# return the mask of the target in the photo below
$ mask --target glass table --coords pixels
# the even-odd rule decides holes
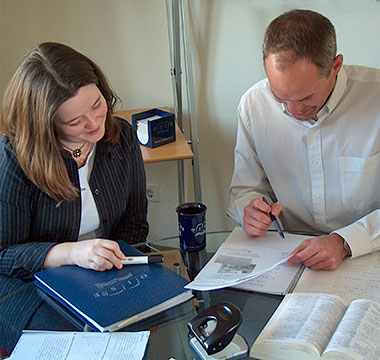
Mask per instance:
[[[238,307],[243,313],[243,321],[238,330],[238,334],[244,337],[250,347],[251,346],[278,306],[283,297],[240,290],[227,288],[218,290],[194,293],[199,302],[200,306],[198,311],[205,309],[214,304],[223,301],[227,301],[232,303]],[[174,325],[176,329],[171,328],[177,336],[173,339],[165,338],[164,333],[158,331],[151,337],[152,341],[156,335],[158,341],[167,344],[161,353],[153,353],[149,351],[147,359],[170,359],[171,357],[175,359],[199,359],[191,348],[188,342],[188,336],[187,323],[198,313],[192,309],[181,317],[176,318]],[[182,253],[186,265],[191,279],[197,274],[228,236],[230,231],[207,233],[206,240],[206,248],[200,252],[194,253]],[[175,248],[179,248],[179,237],[170,237],[150,242],[147,244],[157,250],[163,250]],[[192,303],[188,302],[177,308],[184,307]]]
[[[150,330],[151,332],[146,354],[146,360],[155,359],[174,359],[179,360],[198,359],[197,355],[188,343],[188,332],[187,323],[198,314],[192,300],[182,304],[147,319],[131,325],[122,331],[131,331]],[[238,330],[238,334],[244,337],[250,347],[281,301],[282,297],[228,288],[224,289],[204,292],[194,292],[199,304],[198,312],[218,302],[227,301],[237,306],[243,312],[243,321]],[[49,305],[53,312],[63,314],[71,325],[67,330],[73,331],[73,326],[78,330],[84,330],[84,324],[68,311],[44,294],[37,294],[37,290],[32,283],[25,283],[25,285],[19,286],[16,291],[10,292],[6,297],[0,298],[0,331],[2,326],[12,326],[12,319],[1,322],[8,303],[20,302],[20,297],[28,295],[30,299],[43,298]],[[219,246],[228,236],[230,231],[207,233],[207,245],[205,249],[197,253],[184,253],[184,260],[188,267],[190,278],[193,278],[210,257],[215,253]],[[151,247],[159,251],[179,248],[179,241],[178,236],[149,242],[149,247],[148,251],[152,251]],[[20,303],[20,313],[22,313],[22,304]]]

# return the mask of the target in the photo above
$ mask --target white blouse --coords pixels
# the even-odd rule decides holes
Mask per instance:
[[[89,184],[89,180],[93,167],[95,155],[96,143],[92,149],[90,153],[84,166],[79,169],[79,180],[81,192],[81,220],[79,233],[78,240],[84,240],[93,238],[97,238],[101,237],[102,233],[100,226],[100,221],[98,212]]]

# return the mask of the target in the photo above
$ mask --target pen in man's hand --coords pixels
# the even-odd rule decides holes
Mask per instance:
[[[120,261],[124,265],[146,264],[162,263],[164,261],[163,256],[164,255],[158,254],[157,255],[153,255],[145,256],[144,255],[140,256],[128,256]]]
[[[285,239],[285,237],[283,233],[275,216],[274,216],[271,211],[269,214],[273,222],[276,229],[276,230],[280,236],[281,237],[284,239]],[[265,197],[262,198],[262,199],[265,203],[269,205],[269,204]]]

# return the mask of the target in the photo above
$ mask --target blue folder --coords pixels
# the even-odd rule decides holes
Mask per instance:
[[[35,276],[35,285],[65,306],[95,330],[102,331],[116,331],[126,326],[177,305],[192,298],[192,292],[184,287],[188,281],[160,264],[146,264],[142,265],[126,265],[120,270],[116,269],[100,272],[71,265],[66,265],[37,272]],[[120,248],[125,255],[143,255],[125,242],[119,241]]]

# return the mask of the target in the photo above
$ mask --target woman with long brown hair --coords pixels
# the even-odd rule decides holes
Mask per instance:
[[[26,56],[12,78],[3,98],[0,126],[4,135],[0,142],[0,276],[3,283],[0,287],[0,299],[12,290],[17,291],[32,278],[34,273],[42,269],[68,264],[72,264],[101,271],[114,267],[122,268],[121,260],[124,256],[115,240],[122,240],[132,243],[145,241],[148,232],[145,172],[140,150],[133,128],[126,122],[112,115],[117,98],[98,66],[88,58],[70,47],[56,43],[43,43]],[[30,290],[28,308],[24,305],[14,329],[27,327],[41,303]],[[0,302],[1,321],[14,310],[11,304]],[[13,344],[3,343],[9,348]]]

